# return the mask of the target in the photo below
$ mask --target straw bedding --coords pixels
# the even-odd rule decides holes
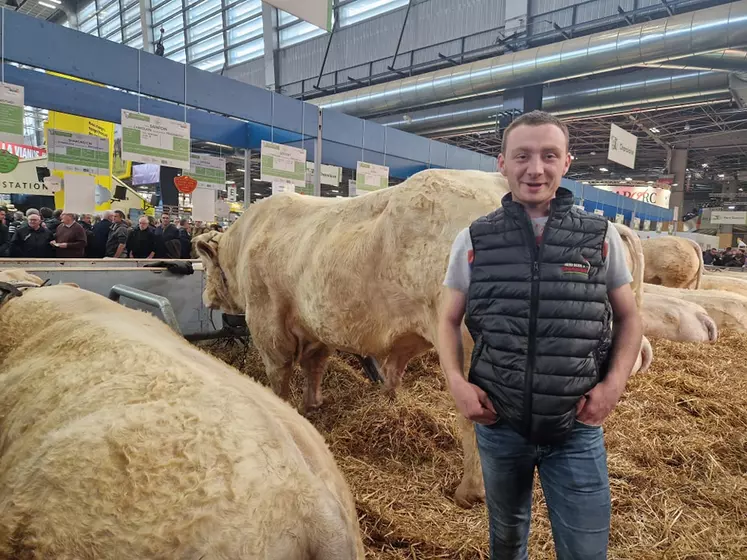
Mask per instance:
[[[715,345],[654,341],[654,362],[649,372],[632,378],[628,391],[606,424],[613,506],[610,559],[747,559],[747,337],[725,331]],[[326,438],[355,495],[367,550],[374,559],[475,559],[488,557],[486,509],[482,504],[469,511],[459,508],[450,500],[461,476],[461,446],[454,408],[439,371],[437,358],[432,352],[410,363],[402,389],[393,403],[365,379],[355,359],[341,355],[331,359],[323,384],[326,404],[310,418]],[[551,535],[540,487],[536,485],[529,558],[554,559]],[[247,353],[233,341],[207,343],[206,349],[259,380],[266,382],[262,365],[253,350]],[[301,401],[302,380],[299,372],[294,377],[292,400],[297,407]]]

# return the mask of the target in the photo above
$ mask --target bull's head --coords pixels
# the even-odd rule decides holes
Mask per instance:
[[[221,266],[219,255],[221,238],[224,234],[215,231],[211,231],[193,238],[193,243],[195,250],[203,265],[206,275],[206,285],[203,295],[203,302],[206,307],[213,309],[218,309],[229,314],[242,314],[246,311],[243,306],[237,303],[233,295],[238,288],[230,271]]]

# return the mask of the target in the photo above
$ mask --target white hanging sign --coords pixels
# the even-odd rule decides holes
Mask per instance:
[[[295,187],[294,183],[286,181],[272,181],[272,195],[285,192],[295,192]]]
[[[190,123],[130,111],[122,109],[121,113],[122,131],[122,160],[157,164],[182,169],[190,169]]]
[[[336,166],[321,164],[320,169],[320,183],[337,187],[340,184],[342,176],[342,168]],[[306,182],[307,184],[311,183],[313,186],[314,180],[314,172],[315,166],[314,162],[306,162]]]
[[[230,202],[236,202],[237,200],[237,189],[235,185],[236,184],[232,185],[228,185],[226,186],[227,190],[227,200]]]
[[[359,161],[357,162],[356,183],[357,191],[364,191],[368,192],[382,189],[388,187],[389,171],[389,167]]]
[[[226,159],[202,154],[193,154],[190,155],[190,167],[188,171],[183,168],[182,173],[186,174],[198,181],[198,188],[210,188],[216,190],[224,190],[226,187]]]
[[[110,171],[109,148],[109,140],[106,138],[54,129],[48,129],[47,133],[48,139],[48,166],[50,170],[81,172],[96,175],[108,175]]]
[[[304,187],[306,174],[306,150],[272,142],[262,141],[261,148],[260,180],[268,182],[278,181],[285,182],[292,182],[295,186]]]
[[[611,128],[608,155],[608,159],[626,166],[632,169],[635,167],[635,161],[637,145],[637,137],[612,123]]]
[[[0,83],[0,140],[20,144],[24,144],[24,87],[6,83]]]

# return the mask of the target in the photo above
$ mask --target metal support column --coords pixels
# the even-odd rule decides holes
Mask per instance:
[[[263,32],[264,46],[265,80],[265,87],[272,91],[276,91],[279,80],[279,74],[277,56],[278,45],[277,20],[277,9],[264,1],[262,7]]]
[[[315,149],[314,168],[314,196],[321,196],[321,181],[320,183],[321,176],[322,154],[322,139],[323,117],[323,111],[320,107],[318,110],[318,125]]]
[[[154,53],[155,51],[154,45],[155,41],[152,26],[151,4],[150,0],[139,0],[141,30],[143,41],[143,50],[150,53]]]
[[[251,162],[252,152],[249,148],[244,151],[244,209],[248,209],[251,201]]]
[[[686,173],[688,158],[688,149],[675,149],[672,154],[671,172],[674,176],[674,181],[671,188],[670,207],[675,213],[675,220],[679,220],[685,213],[684,206],[684,193],[686,177]],[[679,230],[675,227],[675,231]]]

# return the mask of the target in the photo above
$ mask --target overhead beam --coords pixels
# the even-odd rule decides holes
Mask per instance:
[[[741,130],[737,131],[725,131],[687,137],[683,137],[673,144],[676,149],[685,149],[690,148],[694,149],[731,147],[732,148],[740,146],[747,148],[747,130]]]

